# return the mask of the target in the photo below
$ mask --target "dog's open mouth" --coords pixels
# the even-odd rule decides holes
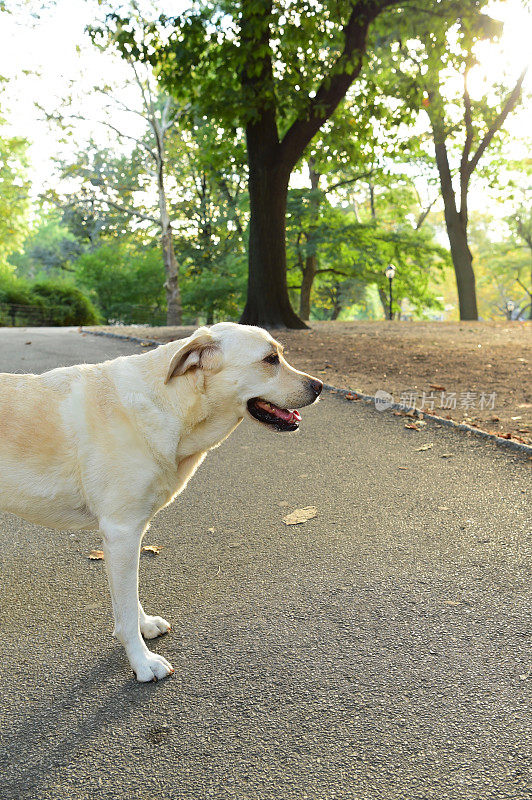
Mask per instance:
[[[294,431],[298,429],[301,416],[297,410],[284,409],[277,406],[260,398],[253,398],[248,401],[247,406],[249,413],[257,420],[262,423],[273,427],[280,431]]]

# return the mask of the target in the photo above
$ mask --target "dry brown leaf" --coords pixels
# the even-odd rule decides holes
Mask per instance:
[[[405,423],[405,428],[408,429],[419,431],[420,429],[417,424],[413,423]]]
[[[304,523],[317,516],[317,508],[314,506],[307,507],[295,510],[282,519],[283,523],[287,525],[292,525]]]
[[[94,549],[90,551],[88,558],[90,560],[103,560],[104,558],[104,554],[102,550],[98,550]]]
[[[427,443],[418,448],[416,448],[416,451],[424,451],[432,448],[433,447],[433,443]]]
[[[141,548],[141,553],[143,553],[152,556],[158,555],[160,551],[160,547],[153,545],[146,545]]]
[[[349,393],[345,395],[345,399],[351,401],[356,399],[354,395],[350,393]]]
[[[429,387],[435,390],[440,391],[446,391],[446,388],[442,386],[435,384],[429,384]]]

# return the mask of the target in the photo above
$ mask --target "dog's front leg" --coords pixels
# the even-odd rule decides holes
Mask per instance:
[[[148,649],[141,636],[139,614],[138,585],[138,574],[140,546],[144,528],[133,529],[106,519],[100,523],[100,529],[103,536],[103,548],[112,601],[115,624],[114,634],[123,645],[133,670],[138,680],[144,682],[165,678],[174,671],[171,664],[163,657],[153,653]]]

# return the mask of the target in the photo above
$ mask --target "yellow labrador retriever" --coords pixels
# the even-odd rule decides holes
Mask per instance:
[[[281,347],[264,329],[224,322],[198,330],[187,339],[162,346],[153,351],[96,364],[59,368],[40,375],[0,374],[0,508],[35,523],[58,529],[97,529],[101,531],[115,623],[114,633],[123,645],[139,682],[161,679],[174,671],[169,661],[151,652],[143,641],[170,631],[170,624],[160,617],[147,615],[138,601],[138,572],[140,543],[152,517],[177,497],[210,450],[220,444],[248,414],[266,426],[279,431],[295,431],[301,418],[295,409],[314,403],[322,389],[322,382],[291,367],[283,357]]]

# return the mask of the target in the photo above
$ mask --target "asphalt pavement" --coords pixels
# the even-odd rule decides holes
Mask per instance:
[[[526,800],[532,793],[530,754],[532,741],[530,615],[531,604],[530,461],[524,456],[430,423],[421,431],[406,430],[403,418],[327,393],[317,407],[303,410],[302,430],[296,435],[276,434],[247,421],[207,458],[181,499],[156,517],[144,543],[160,546],[160,555],[141,558],[141,597],[146,610],[171,620],[174,632],[149,644],[173,663],[176,675],[156,684],[137,684],[119,644],[111,636],[112,618],[102,562],[86,558],[99,541],[97,533],[53,532],[0,513],[0,800],[204,800]],[[143,350],[138,345],[64,329],[0,330],[0,371],[43,371],[60,365],[97,361]],[[313,505],[318,516],[302,525],[287,527],[281,519],[294,509]]]

